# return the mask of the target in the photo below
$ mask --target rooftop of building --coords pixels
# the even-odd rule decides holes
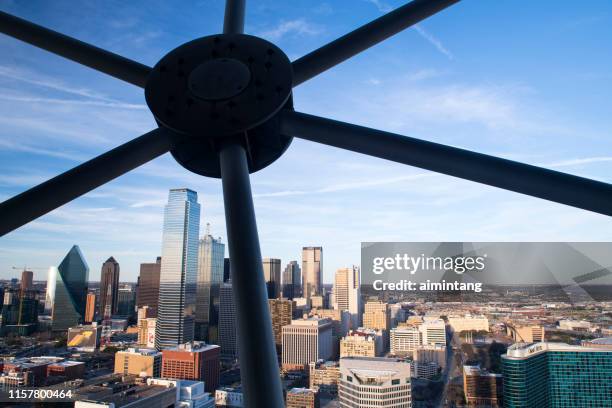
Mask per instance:
[[[417,345],[416,348],[418,350],[427,350],[444,351],[447,349],[446,345],[438,344],[420,344],[422,345]]]
[[[591,343],[601,345],[612,345],[612,337],[608,337],[604,338],[599,338],[588,341],[588,343]]]
[[[492,373],[487,370],[482,368],[478,365],[463,365],[463,370],[466,375],[475,375],[493,377],[500,377],[501,379],[502,375],[500,374]]]
[[[206,351],[221,348],[218,345],[208,344],[204,342],[199,342],[196,341],[192,342],[177,345],[177,346],[166,348],[162,351],[174,351],[195,352],[202,352]]]
[[[331,361],[319,360],[315,363],[314,363],[316,368],[334,368],[339,366],[339,362],[337,361]]]
[[[371,332],[358,330],[351,330],[346,336],[342,338],[342,340],[357,341],[367,341],[372,342],[376,340],[376,332],[374,331]]]
[[[612,350],[602,349],[602,348],[574,345],[569,345],[564,343],[546,342],[539,342],[537,343],[516,343],[507,348],[507,353],[501,357],[503,358],[510,359],[524,359],[539,354],[547,352],[585,352],[600,353],[605,352],[610,353]]]
[[[242,393],[242,391],[241,387],[220,387],[215,391],[221,391],[231,393]]]
[[[346,357],[342,357],[339,362],[346,361],[360,361],[376,363],[377,362],[385,363],[392,362],[401,363],[405,363],[408,361],[404,358],[386,357],[373,357],[353,356]]]
[[[298,394],[309,394],[316,393],[316,391],[312,389],[308,388],[292,388],[286,393],[295,395]]]
[[[161,356],[162,353],[160,352],[155,349],[143,348],[139,348],[133,347],[125,350],[119,351],[116,353],[131,354],[136,354],[144,356]]]
[[[22,369],[27,369],[34,368],[40,366],[59,363],[64,359],[60,357],[48,356],[43,357],[30,357],[32,358],[25,357],[17,358],[9,360],[4,360],[4,364],[9,366],[18,367]]]
[[[111,403],[117,408],[130,404],[136,401],[154,396],[167,390],[171,387],[160,385],[137,385],[126,390],[109,395],[102,396],[98,398],[84,399],[85,402]],[[81,389],[80,392],[88,392],[95,393],[98,389],[102,392],[103,386],[91,386],[89,390],[85,389]]]
[[[332,321],[328,318],[321,318],[316,316],[312,316],[310,317],[306,317],[299,319],[295,319],[291,321],[291,326],[318,326],[326,324],[331,322]]]
[[[50,364],[53,366],[60,366],[67,367],[74,366],[83,365],[86,363],[78,361],[73,361],[69,360],[67,361],[62,361]]]
[[[391,329],[391,331],[399,332],[404,331],[409,332],[418,331],[419,327],[420,324],[410,323],[402,323],[397,326]]]

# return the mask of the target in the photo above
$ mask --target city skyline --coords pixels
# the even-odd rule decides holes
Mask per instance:
[[[514,7],[507,1],[483,7],[466,2],[458,8],[452,8],[354,59],[295,89],[302,110],[512,158],[608,181],[612,157],[602,153],[609,145],[610,120],[606,108],[612,84],[608,47],[610,4],[594,3],[587,9],[571,4],[558,5],[552,13],[539,3],[520,10],[523,29],[517,33],[512,30]],[[314,144],[296,140],[280,160],[252,177],[263,256],[298,261],[302,245],[321,245],[327,250],[323,281],[331,283],[336,269],[358,263],[360,241],[611,240],[611,220],[602,216]],[[154,122],[143,106],[142,92],[5,37],[0,42],[12,57],[0,66],[0,111],[4,117],[0,150],[0,196],[4,199],[151,128]],[[11,266],[38,263],[55,266],[69,247],[78,242],[92,265],[99,265],[112,254],[120,263],[126,280],[135,281],[140,263],[158,257],[161,238],[161,210],[168,188],[189,187],[199,192],[203,203],[203,221],[213,225],[212,235],[226,237],[219,180],[200,178],[182,169],[167,155],[4,237],[0,254],[0,278],[11,277]],[[150,64],[182,40],[219,31],[222,2],[188,5],[184,16],[202,16],[197,22],[178,16],[161,21],[167,10],[161,3],[151,7],[121,4],[101,11],[92,5],[75,8],[63,3],[33,5],[1,2],[2,9]],[[304,1],[273,7],[271,2],[248,3],[247,30],[281,45],[293,59],[402,3],[363,1],[314,4]],[[92,279],[97,280],[99,269],[93,269]],[[486,60],[479,52],[487,49]],[[291,237],[284,234],[291,225]]]

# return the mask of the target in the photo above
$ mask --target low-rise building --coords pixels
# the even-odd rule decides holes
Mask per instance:
[[[531,343],[544,341],[545,337],[545,329],[543,325],[538,323],[529,323],[523,322],[515,323],[508,322],[506,325],[507,335],[512,338],[513,342],[527,343]]]
[[[463,368],[463,373],[464,393],[468,407],[484,407],[497,408],[503,406],[503,378],[501,374],[496,374],[488,372],[477,365],[473,366],[465,365]]]
[[[75,408],[136,408],[169,407],[178,406],[178,399],[179,391],[175,384],[140,383],[123,381],[119,379],[95,385],[90,385],[77,389],[76,396]]]
[[[340,357],[349,357],[353,356],[370,357],[381,356],[383,349],[383,337],[382,330],[375,330],[361,328],[357,330],[351,330],[348,335],[341,339],[340,344]]]
[[[338,383],[340,376],[339,362],[333,361],[326,361],[320,360],[316,362],[311,362],[309,365],[309,388],[327,394],[334,396],[338,394]]]
[[[390,334],[390,351],[392,355],[403,356],[411,354],[414,350],[422,344],[422,340],[421,339],[422,335],[417,325],[409,325],[407,324],[391,329]]]
[[[608,349],[612,350],[612,337],[609,337],[605,338],[601,338],[590,340],[583,340],[580,344],[584,347],[595,348]]]
[[[95,322],[93,322],[89,325],[80,325],[68,328],[67,341],[67,348],[70,350],[74,350],[88,352],[94,352],[99,347],[102,331],[102,327]]]
[[[63,377],[67,380],[71,380],[79,378],[82,378],[85,371],[85,363],[77,361],[63,361],[50,364],[47,367],[47,377],[54,376]]]
[[[155,348],[155,331],[157,319],[155,318],[143,318],[138,320],[138,343],[144,347],[151,348]]]
[[[559,321],[559,329],[563,330],[576,331],[590,331],[592,327],[591,323],[587,321],[581,320],[564,319]]]
[[[220,346],[207,344],[200,342],[191,342],[162,350],[162,377],[167,378],[204,381],[207,392],[214,392],[219,383],[220,367]]]
[[[321,359],[327,360],[331,358],[333,353],[332,336],[332,325],[330,319],[322,319],[314,318],[294,319],[290,325],[283,326],[282,331],[283,336],[282,345],[282,363],[283,369],[288,371],[297,370],[305,370],[310,362],[317,361]]]
[[[47,376],[48,366],[65,360],[62,357],[44,356],[43,357],[17,358],[4,361],[2,374],[0,377],[0,384],[12,386],[20,386],[37,387],[43,385]]]
[[[127,348],[129,349],[122,351],[117,351],[115,354],[115,359],[114,372],[118,374],[128,374],[151,377],[158,377],[161,375],[162,359],[162,353],[154,349]]]
[[[181,380],[174,380],[154,378],[147,379],[147,385],[158,385],[174,387],[177,392],[177,402],[174,408],[215,408],[215,400],[210,393],[205,392],[205,385],[203,381]]]
[[[448,323],[450,327],[455,333],[459,333],[465,331],[482,331],[489,332],[489,322],[487,317],[483,315],[473,315],[467,314],[462,316],[454,315],[448,316]]]
[[[293,388],[288,390],[286,396],[286,408],[319,408],[319,396],[316,390],[314,390],[307,388]]]
[[[341,408],[372,408],[372,401],[384,401],[386,408],[411,408],[412,404],[411,383],[411,364],[400,359],[384,358],[347,357],[340,360],[339,404]]]
[[[244,408],[243,395],[241,389],[237,388],[223,387],[215,390],[215,403],[217,407],[238,408]]]

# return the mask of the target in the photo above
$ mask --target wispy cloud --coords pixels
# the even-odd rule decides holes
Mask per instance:
[[[318,14],[325,15],[330,15],[333,13],[333,9],[331,5],[329,3],[325,2],[324,2],[314,8],[313,11]]]
[[[23,69],[0,65],[0,77],[6,78],[29,84],[46,88],[74,95],[111,102],[115,102],[115,100],[107,97],[101,93],[84,88],[77,88],[69,86],[60,81],[54,80],[56,79],[47,78],[43,75]]]
[[[450,60],[454,59],[454,56],[442,42],[432,34],[427,31],[421,26],[417,24],[413,26],[413,27],[417,33],[435,47],[438,51],[444,55]],[[383,1],[379,0],[365,0],[369,3],[373,4],[379,11],[383,13],[387,13],[393,10],[393,7],[389,4]]]
[[[396,78],[384,82],[374,89],[364,88],[352,95],[350,109],[336,106],[334,110],[340,120],[349,120],[357,118],[362,125],[377,127],[383,126],[386,130],[402,132],[417,127],[440,127],[445,125],[472,124],[481,125],[491,129],[507,128],[512,129],[523,127],[534,126],[527,115],[522,115],[520,97],[524,91],[522,87],[510,85],[472,84],[431,85],[406,78]],[[310,108],[313,113],[325,115],[330,106],[316,105]]]
[[[322,32],[322,29],[318,26],[308,22],[304,19],[294,19],[296,20],[281,21],[276,27],[259,33],[260,36],[276,42],[287,35],[295,35],[299,36],[306,35],[311,36],[316,35]]]
[[[546,166],[548,167],[567,167],[583,165],[597,163],[612,162],[612,157],[608,156],[602,156],[600,157],[596,157],[578,158],[565,160],[551,163]]]
[[[87,157],[81,154],[69,151],[63,150],[54,150],[33,146],[23,143],[18,143],[12,142],[8,140],[0,140],[0,150],[6,150],[23,152],[50,157],[60,158],[75,161],[82,161]]]
[[[414,72],[408,75],[408,79],[412,81],[420,81],[429,79],[441,76],[443,73],[435,69],[425,68],[427,69],[421,69]]]
[[[266,193],[258,193],[253,196],[257,198],[276,197],[317,194],[332,193],[350,190],[360,189],[398,183],[402,182],[411,181],[433,176],[433,173],[419,173],[409,175],[369,180],[363,180],[356,182],[348,182],[329,185],[321,188],[310,190],[288,190]]]
[[[453,54],[444,46],[440,40],[430,33],[426,31],[423,27],[417,24],[414,27],[418,34],[425,39],[435,47],[438,51],[444,55],[450,60],[454,59]]]
[[[134,104],[119,102],[107,102],[99,100],[81,100],[71,99],[49,98],[24,96],[8,95],[0,95],[0,99],[12,102],[26,103],[30,104],[34,103],[43,104],[68,105],[79,105],[97,107],[119,109],[133,109],[144,110],[148,108],[143,104]]]
[[[377,8],[380,12],[387,13],[393,10],[393,7],[387,3],[383,1],[379,0],[365,0],[368,2],[372,4],[377,7]]]
[[[30,174],[20,174],[16,171],[15,174],[4,174],[0,175],[0,185],[9,186],[30,186],[38,184],[46,180],[48,178],[43,175],[37,174],[38,175]]]

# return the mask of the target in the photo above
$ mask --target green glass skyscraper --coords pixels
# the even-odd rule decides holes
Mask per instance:
[[[88,278],[89,269],[85,260],[78,246],[74,245],[60,264],[55,275],[55,294],[53,302],[52,315],[52,330],[57,331],[67,330],[70,327],[75,326],[84,321],[84,317],[86,305]]]
[[[529,408],[533,407],[562,408],[599,408],[612,407],[612,349],[573,346],[560,343],[539,343],[531,344],[517,343],[509,348],[507,354],[502,357],[504,384],[504,406],[510,408]]]

